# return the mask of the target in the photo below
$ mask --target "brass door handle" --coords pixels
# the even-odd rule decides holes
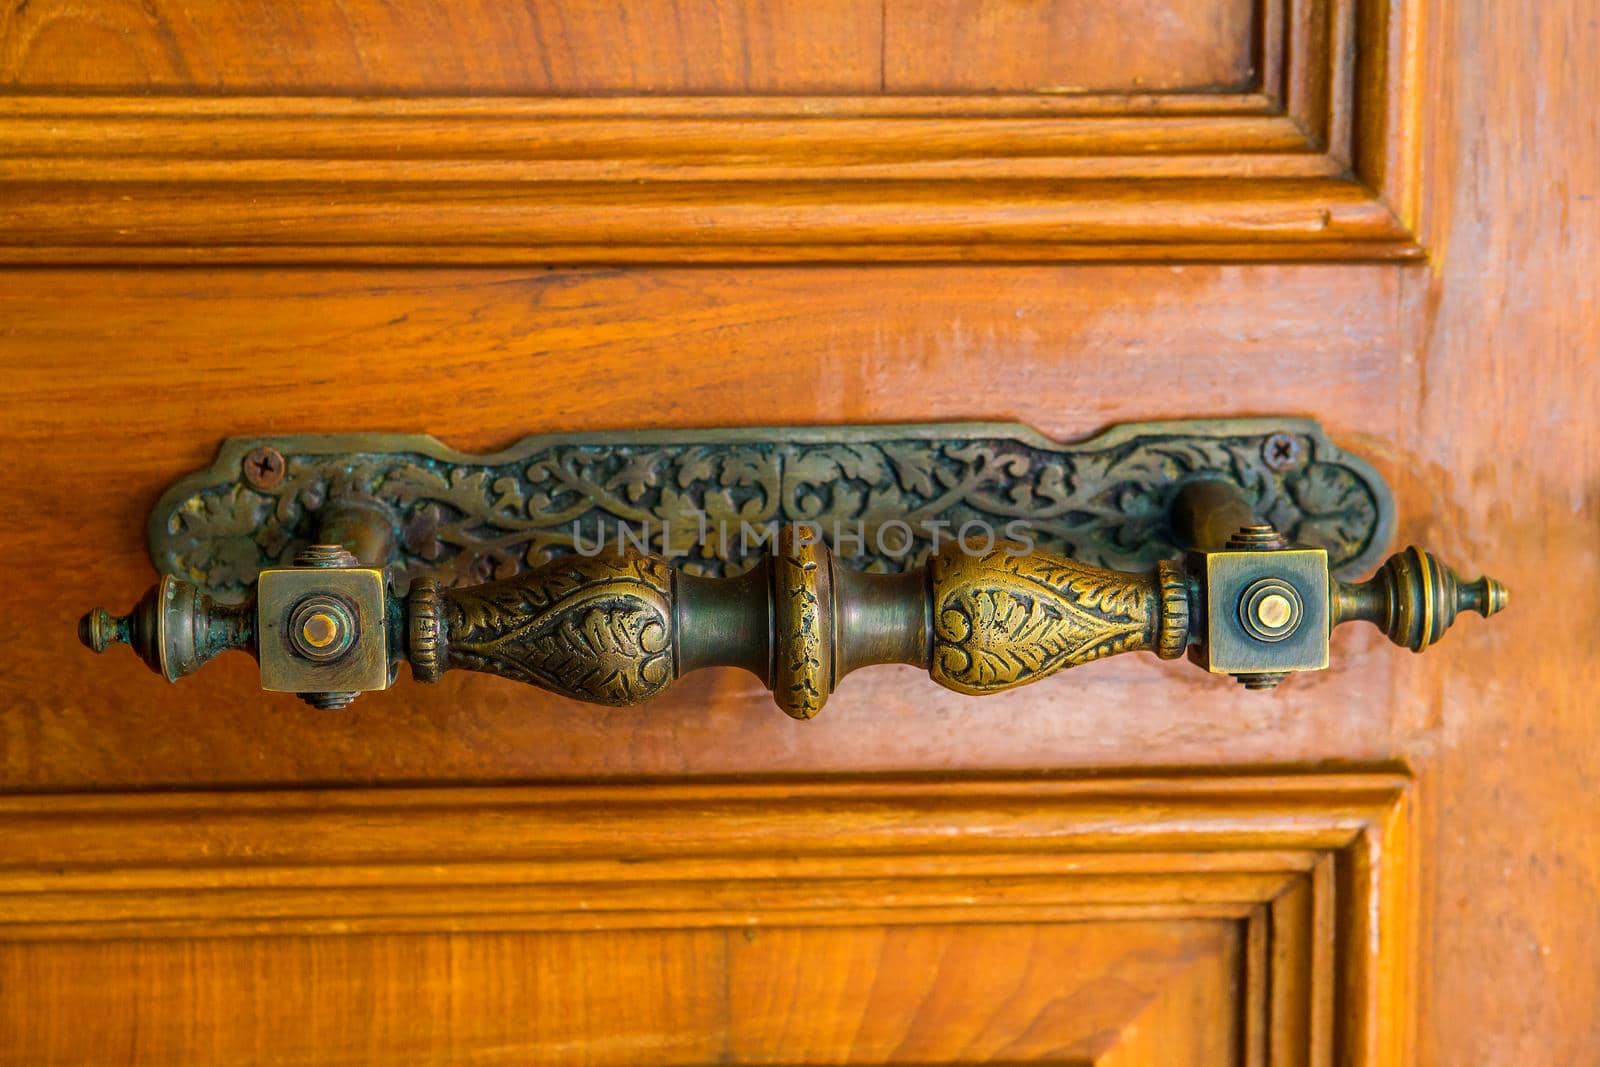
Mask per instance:
[[[733,577],[697,577],[647,553],[560,558],[509,579],[457,589],[423,578],[400,598],[382,567],[364,564],[342,545],[313,546],[291,566],[262,570],[254,596],[241,605],[220,604],[190,582],[165,576],[124,619],[98,609],[83,617],[79,636],[97,652],[116,642],[130,643],[150,667],[174,682],[225,649],[242,649],[258,657],[265,690],[298,692],[320,707],[344,707],[360,692],[385,689],[395,681],[402,658],[425,683],[454,668],[494,674],[587,702],[625,706],[650,700],[687,672],[713,666],[743,667],[761,677],[785,713],[803,720],[817,714],[847,673],[873,664],[902,663],[923,667],[938,684],[966,694],[997,693],[1109,655],[1144,650],[1233,676],[1251,689],[1271,689],[1289,673],[1327,667],[1331,628],[1356,619],[1374,623],[1395,643],[1419,653],[1440,639],[1462,610],[1490,616],[1507,606],[1506,588],[1490,577],[1468,582],[1414,546],[1390,558],[1369,581],[1351,584],[1334,577],[1327,549],[1293,546],[1271,525],[1256,521],[1238,488],[1218,479],[1195,479],[1176,492],[1170,520],[1185,553],[1142,573],[1103,569],[1004,541],[972,554],[957,545],[900,574],[867,574],[839,565],[815,531],[791,524],[757,566]],[[384,529],[363,530],[360,516],[338,520],[349,544],[382,542]]]

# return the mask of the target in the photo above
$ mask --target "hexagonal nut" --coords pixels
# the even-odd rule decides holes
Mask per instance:
[[[389,687],[389,646],[387,630],[387,585],[383,570],[367,568],[322,568],[290,567],[262,570],[257,587],[257,629],[262,689],[276,692],[319,693],[377,691]],[[335,630],[340,652],[331,659],[316,650],[327,646]]]

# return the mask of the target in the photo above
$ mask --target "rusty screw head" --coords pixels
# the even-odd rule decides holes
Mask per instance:
[[[1300,464],[1303,453],[1303,446],[1298,436],[1289,433],[1279,432],[1269,436],[1263,444],[1262,449],[1263,460],[1270,469],[1277,472],[1287,471]]]
[[[283,455],[274,448],[262,446],[249,451],[243,463],[243,473],[246,481],[254,488],[261,490],[272,489],[281,483],[285,475],[286,465]]]

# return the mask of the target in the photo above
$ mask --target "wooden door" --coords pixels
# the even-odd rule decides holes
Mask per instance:
[[[1583,1],[1399,0],[556,0],[490,2],[21,0],[0,11],[0,485],[7,507],[0,669],[0,1063],[1578,1064],[1600,1049],[1597,809],[1597,383],[1600,133],[1594,118],[1600,27]],[[988,699],[956,696],[905,667],[853,675],[813,723],[786,720],[746,674],[704,671],[642,709],[595,709],[480,675],[370,694],[340,713],[261,693],[244,656],[168,689],[127,656],[92,659],[74,640],[74,619],[94,603],[129,604],[152,578],[141,531],[156,496],[233,434],[426,431],[463,450],[490,450],[542,430],[1013,419],[1065,440],[1125,419],[1308,414],[1378,467],[1398,493],[1400,537],[1505,579],[1517,603],[1493,624],[1465,624],[1423,658],[1396,652],[1370,629],[1336,634],[1332,668],[1261,696],[1155,658],[1123,657]]]

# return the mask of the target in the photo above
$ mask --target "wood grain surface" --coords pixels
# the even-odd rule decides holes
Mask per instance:
[[[1256,2],[1244,0],[990,0],[930,3],[919,0],[547,0],[521,5],[481,0],[425,0],[397,5],[371,0],[209,0],[200,4],[163,0],[26,0],[0,12],[0,84],[28,90],[298,93],[737,93],[942,92],[1231,89],[1250,82],[1257,47]]]
[[[0,76],[13,87],[27,90],[303,93],[362,93],[821,92],[878,92],[882,83],[883,18],[879,0],[626,0],[542,0],[524,5],[483,0],[439,0],[394,4],[371,0],[209,0],[201,4],[136,0],[29,0],[0,14]]]
[[[1416,903],[1376,903],[1416,976],[1401,1004],[1415,1045],[1397,1063],[1580,1065],[1600,1047],[1600,846],[1596,846],[1600,603],[1600,371],[1600,226],[1599,27],[1583,0],[1368,4],[1295,6],[1317,18],[1260,12],[1288,46],[1259,50],[1255,93],[961,95],[1014,54],[1028,86],[1046,77],[1019,40],[965,57],[930,43],[919,76],[957,98],[885,97],[872,43],[824,23],[852,5],[804,5],[830,45],[750,15],[683,25],[715,46],[701,71],[742,98],[496,101],[474,119],[460,92],[533,92],[537,51],[451,50],[492,36],[486,6],[342,7],[369,17],[437,19],[438,68],[407,33],[358,49],[334,15],[289,6],[29,3],[0,13],[0,54],[14,93],[0,102],[0,211],[10,267],[0,273],[0,488],[13,507],[0,612],[0,786],[36,812],[32,874],[51,877],[86,839],[57,836],[81,805],[139,806],[117,790],[239,788],[264,814],[300,787],[932,772],[954,793],[994,772],[1405,762],[1414,776]],[[1401,539],[1507,581],[1513,606],[1491,622],[1469,619],[1421,658],[1395,651],[1365,627],[1336,634],[1332,669],[1261,698],[1153,658],[1115,660],[993,699],[963,699],[895,667],[852,675],[816,722],[795,724],[770,709],[758,682],[727,671],[690,677],[657,704],[621,712],[582,707],[482,676],[397,688],[332,715],[257,692],[250,661],[232,656],[170,690],[125,654],[95,659],[75,645],[73,620],[96,602],[126,608],[153,577],[140,538],[150,505],[230,434],[371,430],[430,431],[456,447],[487,450],[538,430],[1014,418],[1065,438],[1123,419],[1283,413],[1317,417],[1395,485]],[[1082,1059],[1087,1001],[1036,999],[1062,973],[1107,999],[1121,961],[1190,958],[1202,976],[1273,950],[1239,913],[1044,922],[772,927],[752,942],[724,929],[462,929],[119,940],[5,938],[0,951],[0,1050],[24,1063],[122,1061],[138,1039],[152,1062],[347,1062],[530,1058],[662,1062],[781,1062],[796,1041],[831,1063],[999,1059],[1030,1019]],[[1426,263],[1052,265],[1068,223],[1134,226],[1080,258],[1172,257],[1159,224],[1193,229],[1184,258],[1371,258],[1370,244],[1273,237],[1330,203],[1294,194],[1320,182],[1358,199],[1394,255],[1428,254]],[[729,120],[682,151],[633,127],[605,160],[641,187],[680,164],[729,181],[632,205],[626,181],[589,206],[504,191],[577,166],[617,115],[691,122],[695,112]],[[1201,1051],[1128,1034],[1121,1063],[1233,1056],[1265,1022],[1186,1029],[1222,1004],[1210,979],[1162,986],[1190,1007],[1146,1024]],[[704,238],[694,213],[730,201],[741,167],[760,176],[731,218],[729,255],[831,266],[659,266],[625,221],[647,215],[666,244]],[[688,93],[645,40],[605,67],[557,57],[562,77]],[[952,1036],[862,977],[907,960],[906,994],[973,1006]],[[576,268],[525,244],[535,222],[611,242],[607,262]],[[345,240],[407,226],[438,269],[405,268],[393,245],[346,244],[313,270],[319,233]],[[826,137],[796,130],[725,132],[800,106],[840,123]],[[508,226],[507,268],[467,268],[494,246],[434,242]],[[993,259],[1001,247],[1034,263],[908,267],[863,262],[919,253],[938,260]],[[378,149],[384,107],[421,114],[389,160]],[[516,123],[535,114],[576,134],[519,150]],[[361,90],[448,94],[447,101],[306,99],[306,93]],[[164,839],[191,879],[252,877],[181,849]],[[102,896],[79,870],[63,904],[80,927]],[[837,234],[894,233],[900,245],[810,245],[803,228]],[[1362,868],[1333,859],[1324,867],[1339,900],[1360,892]],[[723,1025],[731,987],[757,1035],[736,1046]],[[1214,137],[1251,150],[1205,157],[1180,150],[1187,114],[1195,147]],[[763,83],[729,43],[765,34]],[[160,869],[159,855],[123,852],[121,876]],[[1220,71],[1240,53],[1216,35],[1204,60]],[[1331,974],[1332,959],[1308,955],[1281,974]],[[257,13],[250,31],[182,21]],[[806,170],[844,174],[821,192],[795,178]],[[554,1018],[482,1007],[556,1003]],[[863,997],[884,1015],[887,1037],[857,1013]],[[614,983],[629,975],[642,995],[618,1007]],[[1304,910],[1315,892],[1290,886],[1278,899]],[[1253,166],[1284,184],[1257,200]],[[210,267],[137,269],[138,256]],[[1319,69],[1292,66],[1304,54],[1344,57]],[[1153,155],[1128,151],[1145,133],[1161,133]],[[1206,194],[1161,200],[1177,179]],[[1012,1016],[988,976],[1018,992]],[[384,171],[416,179],[371,193]],[[180,908],[182,886],[145,904]],[[152,16],[185,30],[151,38]]]
[[[913,1054],[919,1063],[1030,1062],[1217,1067],[1238,1062],[1240,1036],[1231,995],[1241,941],[1231,923],[1136,921],[1097,926],[1053,925],[740,932],[435,935],[6,946],[0,949],[0,982],[19,991],[0,1003],[0,1034],[30,1033],[27,1041],[0,1049],[0,1063],[31,1067],[71,1063],[350,1064],[529,1064],[641,1067],[726,1064],[885,1064]],[[84,989],[82,1013],[61,1013],[54,992],[66,984]]]
[[[883,0],[883,86],[890,92],[1029,91],[1067,92],[1144,91],[1248,91],[1258,84],[1258,43],[1275,49],[1279,43],[1260,41],[1262,9],[1289,7],[1280,0],[1039,0]]]
[[[1452,557],[1493,558],[1520,599],[1516,623],[1408,662],[1397,677],[1397,743],[1426,777],[1432,889],[1424,919],[1427,980],[1421,1062],[1562,1064],[1592,1061],[1600,1047],[1600,1019],[1588,1007],[1600,1000],[1600,913],[1588,903],[1600,896],[1600,726],[1593,699],[1600,686],[1600,599],[1590,593],[1600,582],[1600,309],[1594,279],[1600,263],[1600,125],[1587,101],[1600,93],[1600,68],[1574,58],[1600,53],[1600,22],[1585,2],[1530,5],[1466,4],[1434,27],[1434,134],[1427,139],[1425,231],[1437,246],[1429,269],[1402,273],[1403,315],[1411,336],[1397,357],[1412,382],[1405,403],[1407,475],[1419,536]]]
[[[520,10],[341,3],[275,6],[270,16],[248,5],[36,3],[0,13],[0,47],[96,77],[112,68],[102,52],[54,51],[37,41],[74,40],[105,22],[118,39],[150,35],[153,56],[269,56],[284,48],[315,71],[415,48],[403,65],[446,80],[428,92],[375,80],[300,87],[265,82],[209,87],[206,93],[109,93],[46,73],[18,74],[14,92],[0,99],[0,264],[451,264],[1053,261],[1414,258],[1419,4],[1322,0],[1300,4],[1160,0],[1051,4],[1030,0],[829,6],[687,3],[539,5]],[[679,56],[687,80],[656,93],[656,77],[616,82],[606,94],[532,95],[468,78],[450,58],[458,20],[480,32],[491,27],[528,62],[563,51],[587,74]],[[864,39],[851,23],[878,17],[878,87],[847,78],[826,94],[806,76],[768,84],[751,71],[805,63],[769,43],[811,54],[788,20],[841,47],[841,72]],[[1191,55],[1215,70],[1184,90]],[[1098,47],[1117,25],[1117,49]]]
[[[1328,1064],[1398,1065],[1406,1028],[1409,814],[1406,779],[1393,773],[1274,776],[646,784],[627,786],[148,795],[0,799],[0,979],[11,992],[0,1004],[0,1062],[245,1062],[858,1063]]]
[[[527,432],[622,428],[957,420],[1021,420],[1059,438],[1084,436],[1116,420],[1305,413],[1322,419],[1335,438],[1395,476],[1408,376],[1392,355],[1403,343],[1396,275],[1359,268],[1202,268],[595,271],[425,272],[13,271],[0,294],[8,373],[0,379],[7,492],[34,494],[40,517],[9,532],[20,565],[0,591],[0,645],[9,650],[3,776],[15,788],[335,781],[452,781],[560,776],[1206,763],[1217,757],[1274,761],[1378,758],[1391,746],[1390,676],[1400,662],[1375,629],[1346,627],[1335,636],[1334,670],[1297,679],[1274,697],[1251,699],[1188,665],[1126,656],[1029,689],[977,700],[944,691],[913,668],[883,667],[849,677],[817,721],[798,727],[776,711],[756,678],[733,670],[692,674],[655,703],[621,711],[578,705],[510,683],[455,671],[433,688],[405,684],[329,717],[286,695],[260,695],[253,661],[228,655],[188,682],[168,688],[121,648],[96,659],[76,644],[74,621],[92,605],[128,608],[153,578],[141,533],[150,507],[176,477],[210,464],[217,443],[228,434],[375,430],[428,432],[463,450],[502,448]],[[1480,637],[1469,622],[1450,641]]]

